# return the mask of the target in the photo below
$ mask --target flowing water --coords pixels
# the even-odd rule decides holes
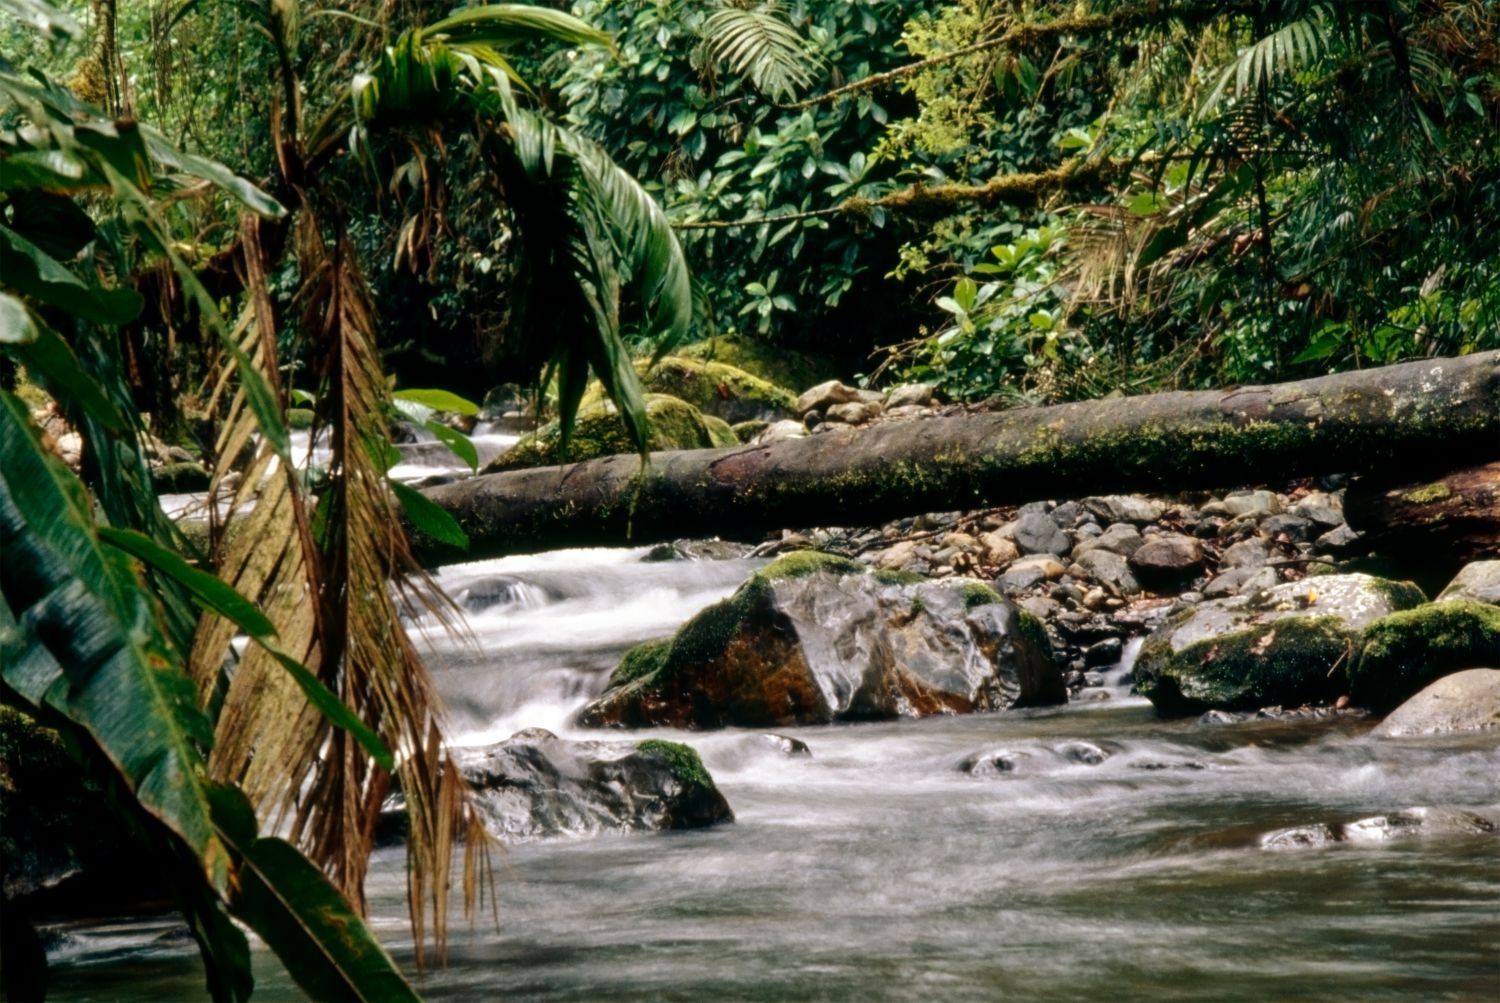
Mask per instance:
[[[1257,723],[1216,727],[1157,719],[1147,703],[1114,684],[1060,710],[783,730],[811,746],[811,757],[784,758],[750,732],[652,733],[694,744],[737,814],[737,823],[704,831],[553,840],[511,846],[496,858],[501,916],[451,930],[449,964],[418,979],[422,993],[437,1000],[709,1000],[1500,999],[1500,837],[1463,836],[1291,851],[1260,849],[1261,833],[1298,824],[1347,821],[1415,805],[1460,805],[1500,821],[1500,737],[1373,741],[1360,724]],[[579,551],[466,565],[444,571],[443,581],[465,610],[470,641],[429,632],[435,674],[463,742],[493,741],[529,725],[592,739],[567,724],[632,642],[661,635],[744,579],[753,561],[643,563],[641,551]],[[198,999],[202,992],[195,951],[170,924],[134,922],[65,929],[53,954],[55,999]],[[369,882],[375,926],[400,960],[410,962],[401,850],[377,853]],[[257,952],[258,1000],[298,997],[270,954]],[[960,771],[966,756],[1002,751],[1015,769],[983,777]]]

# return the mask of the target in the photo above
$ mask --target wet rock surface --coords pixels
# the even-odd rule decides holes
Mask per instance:
[[[708,827],[735,819],[732,811],[694,751],[684,744],[654,740],[641,742],[569,741],[534,727],[492,746],[452,750],[455,760],[475,794],[474,803],[488,831],[505,840]]]
[[[1042,625],[978,582],[934,582],[870,573],[857,563],[820,554],[797,554],[764,568],[728,599],[697,614],[672,638],[649,642],[629,651],[612,677],[610,689],[583,710],[578,721],[585,726],[748,727],[921,716],[1002,709],[1013,705],[1060,703],[1067,698]]]
[[[1437,602],[1468,600],[1500,606],[1500,560],[1473,561],[1463,568],[1437,598]]]
[[[1444,676],[1404,702],[1370,733],[1378,737],[1406,737],[1500,730],[1500,669],[1477,668]]]
[[[1166,713],[1196,713],[1209,708],[1237,710],[1273,705],[1293,705],[1336,697],[1344,686],[1335,671],[1357,647],[1363,630],[1382,616],[1419,604],[1424,597],[1414,586],[1354,573],[1288,583],[1250,595],[1203,602],[1170,618],[1146,639],[1135,666],[1137,687]]]
[[[1382,843],[1400,839],[1431,838],[1492,834],[1497,830],[1494,822],[1485,816],[1464,809],[1438,806],[1409,808],[1383,815],[1373,816],[1346,823],[1318,823],[1278,830],[1264,835],[1259,842],[1262,848],[1278,850],[1290,850],[1322,847],[1340,843],[1360,844]]]

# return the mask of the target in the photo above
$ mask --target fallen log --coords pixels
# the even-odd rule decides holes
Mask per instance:
[[[640,544],[697,535],[752,539],[774,528],[816,525],[868,525],[907,514],[1125,491],[1175,491],[1233,486],[1329,472],[1421,474],[1500,458],[1500,351],[1450,359],[1433,359],[1282,384],[1113,398],[985,414],[883,422],[867,428],[841,427],[800,439],[765,445],[655,453],[645,470],[636,456],[614,456],[568,465],[486,475],[426,490],[424,494],[457,518],[471,540],[468,553],[419,540],[421,556],[432,564],[573,546]]]

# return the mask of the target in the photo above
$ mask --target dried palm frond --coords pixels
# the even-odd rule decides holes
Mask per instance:
[[[220,547],[219,571],[242,594],[260,601],[287,651],[306,665],[397,754],[396,773],[409,810],[410,906],[420,964],[430,906],[434,944],[442,951],[454,841],[465,837],[466,854],[485,853],[484,831],[466,812],[462,778],[442,751],[439,704],[425,669],[402,625],[395,587],[420,606],[441,611],[440,595],[413,560],[385,478],[387,389],[379,367],[369,295],[352,256],[342,242],[325,243],[316,215],[304,204],[298,233],[304,309],[302,321],[325,391],[318,411],[329,432],[332,461],[314,512],[298,472],[264,444],[248,462],[230,511],[254,504]],[[220,703],[211,769],[217,778],[241,784],[261,813],[283,826],[354,904],[364,907],[363,887],[376,821],[392,780],[345,731],[331,727],[276,662],[257,649],[249,650],[228,673],[216,662],[234,628],[217,619],[202,623],[194,653],[194,673],[205,699]],[[241,360],[272,378],[276,370],[273,320],[254,235],[246,243],[252,298],[240,322]],[[239,391],[229,402],[215,478],[217,487],[243,448],[254,420]],[[466,880],[466,906],[476,888]],[[469,859],[466,876],[480,869]]]

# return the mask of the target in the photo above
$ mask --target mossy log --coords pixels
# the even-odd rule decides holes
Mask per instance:
[[[615,456],[569,465],[487,475],[430,489],[425,494],[456,517],[472,541],[467,555],[421,543],[427,561],[437,563],[574,546],[643,543],[699,535],[753,537],[773,528],[812,525],[867,525],[906,514],[1127,491],[1175,491],[1279,480],[1318,473],[1429,470],[1435,461],[1449,468],[1500,458],[1500,351],[1452,359],[1434,359],[1277,385],[1145,395],[991,413],[880,423],[866,429],[840,428],[775,444],[655,453],[644,471],[637,456]]]
[[[1400,567],[1405,574],[1439,585],[1466,563],[1500,555],[1500,460],[1414,480],[1409,472],[1397,483],[1376,474],[1355,479],[1346,492],[1345,515],[1351,527],[1361,532],[1368,548]],[[1463,458],[1455,456],[1448,464],[1455,467]],[[1500,452],[1500,442],[1492,442],[1493,452]]]

